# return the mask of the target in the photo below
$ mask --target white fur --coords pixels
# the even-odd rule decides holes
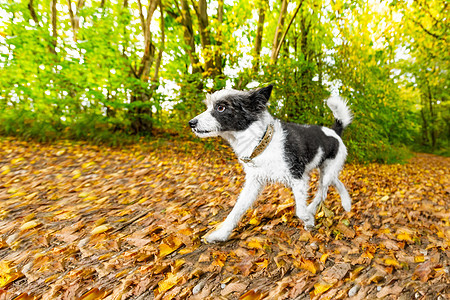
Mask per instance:
[[[342,121],[343,127],[347,127],[352,121],[353,117],[351,112],[348,106],[347,101],[339,96],[332,96],[327,100],[327,104],[332,111],[335,118]]]

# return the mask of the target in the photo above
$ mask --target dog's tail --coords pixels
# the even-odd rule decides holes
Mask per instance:
[[[352,122],[353,116],[347,104],[347,101],[339,96],[331,96],[327,101],[328,106],[331,110],[335,118],[335,122],[331,128],[340,136],[345,128]]]

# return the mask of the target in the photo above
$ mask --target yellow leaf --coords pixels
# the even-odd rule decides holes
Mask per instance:
[[[302,269],[309,271],[314,274],[318,271],[318,267],[316,263],[315,262],[311,260],[305,259],[302,258],[301,262],[299,267]]]
[[[11,261],[7,261],[3,260],[1,261],[0,262],[0,288],[7,286],[17,279],[24,277],[24,275],[19,271],[15,268],[10,267],[11,263]]]
[[[19,157],[19,158],[12,159],[11,162],[12,165],[16,164],[24,160],[24,159],[23,157]]]
[[[322,294],[331,288],[334,284],[332,283],[328,283],[324,281],[317,282],[319,283],[314,284],[314,296],[317,296]]]
[[[85,201],[87,202],[88,201],[93,201],[97,199],[97,196],[93,195],[90,195],[88,196],[82,200]]]
[[[109,225],[105,224],[98,226],[94,228],[91,232],[92,235],[103,233],[107,231],[111,228]]]
[[[417,257],[416,255],[414,259],[415,263],[420,263],[425,261],[425,257],[422,255],[418,255]]]
[[[249,223],[252,225],[258,225],[260,222],[258,218],[254,217],[250,219]]]
[[[2,171],[1,175],[5,175],[9,173],[10,171],[10,170],[9,166],[5,166],[1,168],[0,171]]]
[[[36,192],[32,193],[24,197],[25,200],[30,200],[34,198],[34,197],[39,193]]]
[[[141,204],[147,201],[149,199],[146,197],[144,197],[137,202],[139,204]]]
[[[38,221],[34,220],[30,221],[29,221],[23,224],[20,228],[21,232],[22,231],[30,229],[31,229],[36,227],[41,224]]]
[[[262,249],[262,246],[260,242],[256,239],[251,239],[253,240],[249,241],[247,245],[249,246],[247,247],[253,248],[257,248]]]
[[[388,258],[384,260],[384,263],[389,266],[401,267],[400,266],[400,265],[396,259]]]
[[[81,176],[81,172],[80,170],[76,170],[71,173],[74,174],[72,178],[72,179],[76,179],[80,177]]]
[[[87,192],[81,192],[78,196],[81,198],[85,198],[90,194]]]
[[[168,274],[167,274],[166,278],[162,280],[158,283],[158,291],[159,293],[163,293],[170,289],[178,283],[179,277],[175,274],[170,273]]]
[[[397,235],[397,239],[401,241],[402,240],[406,241],[410,241],[411,243],[412,239],[408,233],[401,233]]]
[[[180,245],[176,245],[172,246],[165,244],[160,244],[158,247],[160,251],[159,253],[159,257],[161,258],[166,256],[170,254],[179,248]]]
[[[18,192],[10,196],[10,198],[17,197],[21,197],[27,194],[25,193],[27,192]]]
[[[18,192],[18,189],[13,187],[7,190],[8,195],[9,194],[14,194]]]
[[[374,257],[373,253],[368,250],[367,250],[363,253],[362,253],[361,257],[364,258],[366,258],[373,259]]]
[[[84,163],[82,164],[82,168],[85,169],[90,167],[96,164],[94,163],[96,162],[91,161],[90,162]]]
[[[322,262],[324,265],[326,261],[329,255],[330,254],[325,253],[321,255],[320,262]]]

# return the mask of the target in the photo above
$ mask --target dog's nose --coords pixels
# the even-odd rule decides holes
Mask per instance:
[[[191,128],[195,128],[198,123],[198,120],[197,119],[193,119],[189,121],[189,124]]]

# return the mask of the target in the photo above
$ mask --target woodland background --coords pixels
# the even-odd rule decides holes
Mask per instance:
[[[50,0],[3,1],[0,5],[0,134],[47,141],[63,138],[88,140],[116,145],[145,136],[173,133],[183,136],[190,135],[185,122],[202,110],[205,93],[226,87],[253,88],[269,83],[276,84],[269,110],[277,117],[289,121],[330,125],[332,117],[323,100],[331,93],[339,93],[349,99],[356,120],[345,136],[352,161],[395,162],[409,155],[404,147],[448,155],[450,109],[448,99],[449,71],[448,2],[435,0],[425,1],[340,1],[300,0],[295,2],[258,0],[242,1],[224,0],[128,0],[118,1]]]

